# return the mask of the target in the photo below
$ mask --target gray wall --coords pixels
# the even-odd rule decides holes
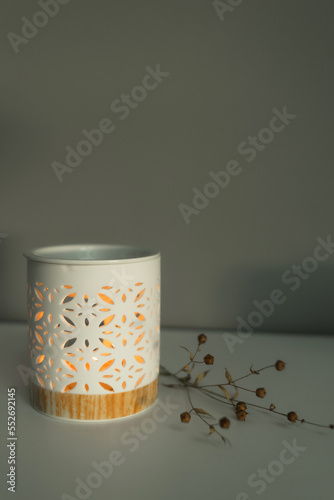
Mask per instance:
[[[70,1],[43,27],[22,41],[9,32],[22,36],[23,16],[43,24],[46,17],[33,15],[41,9],[35,0],[3,0],[0,5],[1,41],[1,142],[0,231],[3,235],[0,250],[0,319],[25,319],[25,261],[21,253],[26,248],[59,243],[100,242],[139,244],[162,249],[162,324],[236,329],[238,315],[245,319],[255,308],[253,301],[267,299],[274,289],[280,289],[286,302],[272,306],[258,330],[330,332],[334,324],[333,313],[334,286],[332,249],[318,254],[323,261],[310,260],[318,244],[316,239],[334,235],[333,182],[333,1],[231,1],[230,11],[217,13],[211,1],[177,0]],[[55,161],[65,163],[65,146],[75,147],[84,137],[81,130],[96,128],[103,118],[112,119],[114,131],[103,136],[103,141],[59,182],[51,164]],[[111,110],[110,104],[142,83],[148,68],[158,66],[168,74],[124,120],[126,112]],[[192,207],[195,187],[202,191],[211,179],[209,173],[231,168],[230,160],[238,161],[227,187],[211,187],[214,196],[186,222],[180,211],[181,202]],[[268,143],[255,156],[246,151],[249,136],[258,136]],[[296,116],[278,132],[279,121],[272,120],[274,108],[284,110]],[[292,280],[292,265],[305,265],[309,269],[298,282]],[[261,130],[271,125],[275,132]]]

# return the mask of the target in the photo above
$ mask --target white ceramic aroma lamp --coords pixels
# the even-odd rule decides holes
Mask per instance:
[[[67,245],[35,249],[24,253],[28,261],[28,313],[29,347],[31,362],[30,394],[33,407],[48,415],[72,420],[89,421],[107,420],[132,415],[148,408],[154,403],[157,393],[159,365],[160,316],[160,254],[143,248],[117,245]]]

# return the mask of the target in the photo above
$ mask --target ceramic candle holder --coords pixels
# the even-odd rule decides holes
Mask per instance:
[[[23,253],[28,260],[28,321],[31,370],[30,387],[31,402],[34,408],[50,416],[82,421],[107,420],[132,415],[147,409],[154,403],[157,393],[159,364],[160,316],[160,254],[143,248],[108,245],[74,245],[41,248]]]

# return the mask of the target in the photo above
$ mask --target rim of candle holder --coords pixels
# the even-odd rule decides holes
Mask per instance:
[[[139,246],[116,244],[86,244],[82,244],[60,245],[41,247],[25,251],[23,254],[27,259],[38,262],[54,264],[85,265],[95,265],[140,263],[160,258],[161,255],[159,251]]]

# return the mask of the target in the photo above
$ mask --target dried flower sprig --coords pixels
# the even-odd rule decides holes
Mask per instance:
[[[196,377],[192,373],[195,367],[200,364],[211,366],[215,363],[213,354],[207,354],[200,360],[196,359],[201,351],[201,346],[207,342],[207,336],[202,332],[197,338],[197,347],[194,354],[187,347],[180,346],[189,353],[189,361],[181,368],[177,372],[173,373],[161,365],[160,375],[165,376],[172,377],[178,382],[173,384],[164,384],[168,387],[185,389],[187,393],[190,409],[180,414],[180,419],[182,423],[189,423],[193,413],[208,427],[209,435],[216,433],[224,442],[228,442],[227,438],[216,428],[228,429],[230,426],[230,420],[225,416],[221,417],[217,422],[213,423],[214,417],[204,409],[196,407],[192,404],[191,393],[192,389],[198,391],[203,395],[224,404],[231,406],[238,421],[245,421],[248,414],[247,409],[247,405],[253,407],[259,408],[285,417],[289,421],[293,423],[298,422],[333,429],[334,424],[324,425],[308,421],[303,418],[299,418],[295,411],[291,411],[284,413],[276,410],[275,404],[271,403],[269,407],[249,402],[242,401],[238,399],[240,390],[254,393],[258,398],[265,398],[267,393],[264,387],[260,387],[255,390],[239,385],[239,381],[254,375],[258,375],[263,371],[272,368],[282,372],[285,368],[286,364],[283,360],[277,360],[274,364],[268,365],[256,370],[251,366],[248,373],[234,380],[229,372],[226,368],[225,373],[226,382],[217,384],[203,385],[199,384],[206,376],[209,373],[210,369],[200,373]],[[233,388],[233,395],[230,395],[228,388]],[[211,388],[219,389],[219,392],[211,390]]]

